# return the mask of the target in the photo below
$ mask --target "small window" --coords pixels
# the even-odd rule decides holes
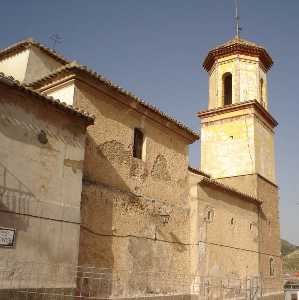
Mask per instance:
[[[269,270],[270,276],[274,276],[274,272],[275,274],[274,269],[274,259],[271,257],[269,261]]]
[[[133,157],[140,159],[142,159],[142,154],[144,137],[143,133],[140,129],[136,128],[134,130],[134,136],[133,153]]]
[[[233,225],[235,224],[235,222],[234,218],[231,218],[230,224]]]
[[[232,74],[230,73],[225,73],[223,76],[223,102],[224,106],[233,104],[232,103]]]

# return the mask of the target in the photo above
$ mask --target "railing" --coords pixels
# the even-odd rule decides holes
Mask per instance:
[[[208,277],[196,275],[172,273],[168,272],[154,272],[150,271],[136,272],[125,270],[118,270],[112,273],[111,269],[98,268],[86,266],[74,266],[62,264],[52,265],[32,263],[13,263],[11,262],[0,265],[0,300],[41,300],[58,300],[92,299],[139,298],[151,297],[156,299],[165,298],[176,300],[185,300],[193,298],[206,300],[211,299],[260,299],[260,295],[262,294],[260,278],[256,277],[242,279],[236,278]],[[271,286],[269,278],[269,284],[267,284],[267,293],[279,289],[279,286]]]

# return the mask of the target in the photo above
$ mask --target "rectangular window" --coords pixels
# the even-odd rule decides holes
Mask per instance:
[[[142,154],[143,146],[144,136],[141,130],[137,128],[135,128],[134,131],[134,136],[133,153],[133,157],[140,159],[142,159]]]

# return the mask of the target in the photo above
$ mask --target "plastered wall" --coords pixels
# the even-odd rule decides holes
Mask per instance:
[[[236,112],[229,112],[216,116],[206,118],[202,120],[201,135],[201,169],[216,178],[221,178],[245,175],[257,173],[274,183],[276,182],[275,165],[274,132],[260,117],[254,115],[254,108],[250,109],[240,110]]]
[[[228,193],[229,192],[221,190],[200,183],[202,176],[190,174],[191,188],[191,221],[192,243],[198,245],[193,249],[192,260],[192,269],[202,275],[212,277],[235,278],[240,278],[258,276],[259,272],[259,257],[258,253],[259,249],[258,234],[258,207],[254,204],[248,202],[242,198]],[[209,210],[212,217],[208,218]]]
[[[74,98],[75,88],[74,82],[68,82],[67,84],[57,87],[54,88],[46,91],[46,95],[53,97],[54,99],[58,99],[68,104],[69,105],[73,105]]]
[[[13,55],[0,60],[0,72],[4,72],[3,73],[8,76],[12,76],[17,80],[21,82],[23,82],[25,79],[28,63],[30,51],[31,50],[27,49],[25,50],[20,52]]]
[[[14,264],[14,271],[24,275],[27,271],[29,280],[31,274],[47,274],[42,282],[33,280],[29,283],[23,278],[21,283],[14,280],[14,285],[24,284],[28,287],[37,287],[41,283],[50,287],[54,282],[51,273],[57,271],[53,265],[58,264],[68,264],[77,265],[78,255],[80,225],[80,208],[82,184],[82,173],[85,145],[85,128],[81,121],[67,115],[48,105],[30,97],[0,86],[0,220],[0,226],[16,229],[16,240],[13,248],[0,248],[0,266],[5,265],[9,262]],[[43,145],[38,138],[41,130],[45,130],[48,142]],[[67,284],[72,285],[72,280],[68,276]]]
[[[275,155],[274,131],[267,126],[262,121],[255,117],[254,124],[254,129],[255,135],[254,140],[256,156],[256,169],[258,173],[272,182],[276,184]]]
[[[246,115],[246,111],[244,114],[234,113],[227,113],[225,117],[221,116],[217,119],[210,119],[202,121],[201,132],[201,169],[216,178],[229,177],[254,173],[256,170],[256,155],[254,141],[255,134],[254,129],[254,116]]]
[[[0,71],[7,75],[12,76],[17,80],[21,82],[27,83],[32,82],[52,72],[56,69],[62,66],[62,64],[50,56],[46,54],[41,50],[35,46],[31,46],[31,47],[27,49],[15,54],[0,60]]]
[[[62,66],[62,63],[57,61],[57,60],[52,57],[48,55],[40,49],[34,46],[31,46],[30,51],[29,59],[26,72],[26,76],[24,80],[25,83],[33,82],[34,81],[45,76],[46,75],[52,72],[56,69]]]

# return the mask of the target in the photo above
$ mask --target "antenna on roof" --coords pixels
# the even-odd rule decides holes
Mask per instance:
[[[236,37],[239,38],[240,38],[240,32],[242,29],[242,27],[240,27],[240,23],[239,8],[239,0],[234,0],[235,8],[235,19],[236,33]]]
[[[62,43],[63,39],[62,38],[59,34],[53,34],[49,37],[53,42],[52,49],[55,50],[56,45],[60,43]]]

